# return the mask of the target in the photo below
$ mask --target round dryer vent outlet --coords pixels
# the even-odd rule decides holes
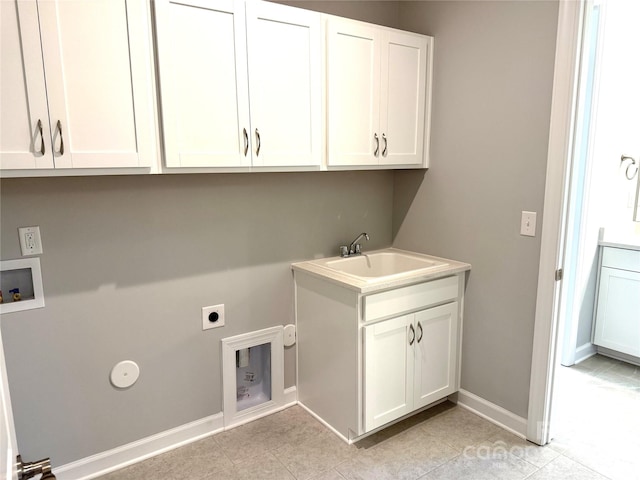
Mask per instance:
[[[120,362],[113,367],[110,376],[110,380],[113,386],[123,389],[132,386],[138,379],[140,371],[139,366],[134,362],[130,360],[126,360]]]

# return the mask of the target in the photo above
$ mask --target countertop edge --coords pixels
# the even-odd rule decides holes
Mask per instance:
[[[314,264],[314,260],[305,261],[293,263],[291,267],[294,272],[298,271],[306,273],[329,282],[362,294],[368,294],[390,289],[407,286],[461,273],[471,270],[471,265],[466,263],[439,257],[432,257],[446,261],[447,265],[425,272],[406,276],[399,278],[382,279],[375,282],[367,282],[361,281],[350,276],[339,273]]]
[[[640,250],[640,245],[636,245],[628,243],[617,242],[613,241],[609,241],[601,240],[599,243],[600,246],[603,247],[617,248],[629,250],[636,250],[636,251]]]

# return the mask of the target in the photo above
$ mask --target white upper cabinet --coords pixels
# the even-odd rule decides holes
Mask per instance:
[[[328,55],[327,59],[328,77],[328,101],[329,147],[328,166],[375,166],[379,165],[426,166],[428,139],[428,108],[431,71],[431,56],[432,38],[331,16],[328,22]]]
[[[426,90],[428,66],[427,57],[431,45],[427,37],[395,31],[387,31],[382,45],[380,113],[380,128],[382,139],[382,150],[379,158],[381,164],[394,164],[417,165],[422,164],[424,157]]]
[[[253,166],[319,166],[322,159],[322,93],[321,70],[322,63],[321,30],[321,17],[318,13],[265,2],[248,2],[246,6],[251,119],[252,130],[254,140],[259,135],[259,142],[253,144]]]
[[[322,59],[320,14],[265,2],[247,2],[235,1],[183,1],[157,0],[156,13],[161,101],[166,167],[266,167],[319,166],[322,158],[322,95],[321,72]]]
[[[380,29],[375,26],[344,20],[330,19],[328,26],[328,101],[329,127],[328,138],[329,152],[328,165],[370,165],[378,161],[380,149],[379,125],[380,89]]]
[[[167,167],[216,167],[247,166],[251,164],[249,145],[249,115],[244,4],[232,1],[157,1],[155,2],[156,14],[156,29],[164,146]]]
[[[0,169],[20,169],[53,168],[53,160],[43,64],[40,49],[40,36],[38,22],[37,6],[35,2],[19,2],[0,1]]]
[[[1,2],[2,42],[2,92],[0,156],[2,170],[47,168],[64,169],[149,167],[154,159],[154,127],[148,5],[144,1],[104,0],[90,1],[35,1]]]

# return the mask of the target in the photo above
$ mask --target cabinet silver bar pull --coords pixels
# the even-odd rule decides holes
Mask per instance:
[[[41,155],[45,155],[45,144],[43,135],[43,131],[42,122],[39,118],[37,125],[41,141],[40,149],[39,150],[41,154]]]
[[[409,342],[410,347],[413,344],[415,340],[415,330],[413,326],[413,324],[411,324],[410,327],[410,331],[412,334],[412,336]]]
[[[384,141],[384,145],[382,153],[383,158],[384,156],[385,158],[387,154],[387,150],[388,142],[385,133],[382,134],[382,138]]]
[[[60,120],[58,120],[56,126],[56,130],[57,128],[60,138],[60,147],[59,151],[55,153],[61,156],[64,155],[64,147],[63,134]]]
[[[374,133],[374,138],[376,142],[376,147],[374,152],[374,156],[378,156],[380,141],[379,143],[379,138],[377,134],[378,133]]]
[[[246,128],[243,128],[244,142],[244,156],[246,157],[248,153],[249,143],[248,134]]]
[[[256,154],[256,156],[260,156],[259,155],[261,147],[261,141],[260,134],[257,128],[256,127],[255,131],[257,143]]]
[[[423,329],[420,322],[418,322],[417,327],[418,325],[419,332],[419,336],[417,340],[417,344],[418,342],[419,344],[423,337]]]

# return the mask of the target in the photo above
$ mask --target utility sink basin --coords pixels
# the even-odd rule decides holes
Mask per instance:
[[[446,266],[446,262],[437,259],[419,255],[387,250],[388,251],[374,252],[345,258],[331,259],[322,262],[322,266],[336,271],[345,274],[361,278],[366,281],[370,281],[382,277],[386,277],[423,271],[429,269]]]

